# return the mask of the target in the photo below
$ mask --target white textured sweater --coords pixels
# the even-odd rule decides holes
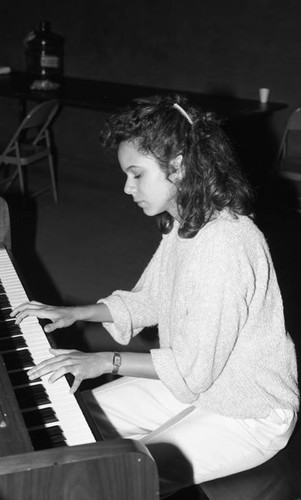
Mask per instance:
[[[298,410],[297,366],[294,345],[285,329],[282,299],[267,243],[256,225],[247,217],[234,218],[226,210],[209,223],[192,239],[180,239],[177,222],[169,234],[164,236],[155,254],[137,284],[132,291],[117,291],[105,299],[100,299],[109,307],[114,323],[103,323],[111,335],[121,344],[126,344],[146,326],[158,325],[160,347],[151,351],[153,363],[159,378],[180,401],[228,416],[242,418],[267,416],[271,408],[282,408]]]

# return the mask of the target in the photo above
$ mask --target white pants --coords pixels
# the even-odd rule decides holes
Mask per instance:
[[[147,446],[157,465],[160,481],[160,494],[165,497],[182,488],[232,474],[255,467],[267,461],[286,445],[293,431],[297,418],[293,411],[280,409],[272,410],[267,418],[251,419],[233,419],[179,402],[159,380],[127,377],[123,377],[84,394],[91,412],[105,439],[112,439],[120,437],[140,440]]]

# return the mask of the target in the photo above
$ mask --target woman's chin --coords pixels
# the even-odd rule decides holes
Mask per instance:
[[[143,207],[142,209],[143,209],[144,214],[148,216],[153,216],[158,214],[154,211],[153,211],[147,207]]]
[[[155,216],[160,214],[161,212],[162,214],[162,210],[157,209],[151,206],[144,202],[140,204],[138,204],[139,206],[143,211],[145,215],[150,216]]]

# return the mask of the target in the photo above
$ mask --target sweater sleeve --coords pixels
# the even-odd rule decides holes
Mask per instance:
[[[251,278],[250,287],[254,287],[253,279],[255,274],[246,268],[251,265],[246,259],[242,264],[241,259],[243,254],[237,246],[222,236],[207,240],[207,244],[197,249],[199,254],[195,258],[193,285],[188,293],[185,308],[185,317],[178,320],[179,332],[174,335],[171,344],[151,351],[153,362],[159,377],[177,398],[186,403],[190,403],[197,399],[199,394],[208,390],[222,372],[235,346],[240,331],[247,320],[248,314],[248,297],[249,291],[242,273],[242,265],[246,274]]]
[[[122,344],[128,344],[131,338],[139,333],[143,328],[156,325],[158,321],[157,313],[158,309],[157,305],[161,258],[162,256],[162,248],[164,242],[162,239],[160,245],[134,288],[130,291],[117,290],[108,297],[97,301],[106,304],[109,309],[113,319],[113,323],[108,323],[104,322],[103,325],[116,341]]]

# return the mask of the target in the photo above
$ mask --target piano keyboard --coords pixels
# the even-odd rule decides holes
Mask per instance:
[[[33,317],[25,318],[20,325],[16,325],[14,318],[10,318],[9,314],[12,309],[24,302],[29,300],[20,281],[6,249],[1,246],[0,251],[0,350],[13,385],[17,399],[30,435],[34,437],[33,441],[39,443],[46,428],[50,443],[58,446],[64,444],[70,446],[95,442],[95,439],[78,404],[74,395],[69,392],[70,388],[65,376],[51,385],[48,381],[49,375],[31,383],[26,375],[27,369],[51,356],[49,352],[50,345],[44,332],[37,319]],[[58,428],[61,435],[57,436]]]

